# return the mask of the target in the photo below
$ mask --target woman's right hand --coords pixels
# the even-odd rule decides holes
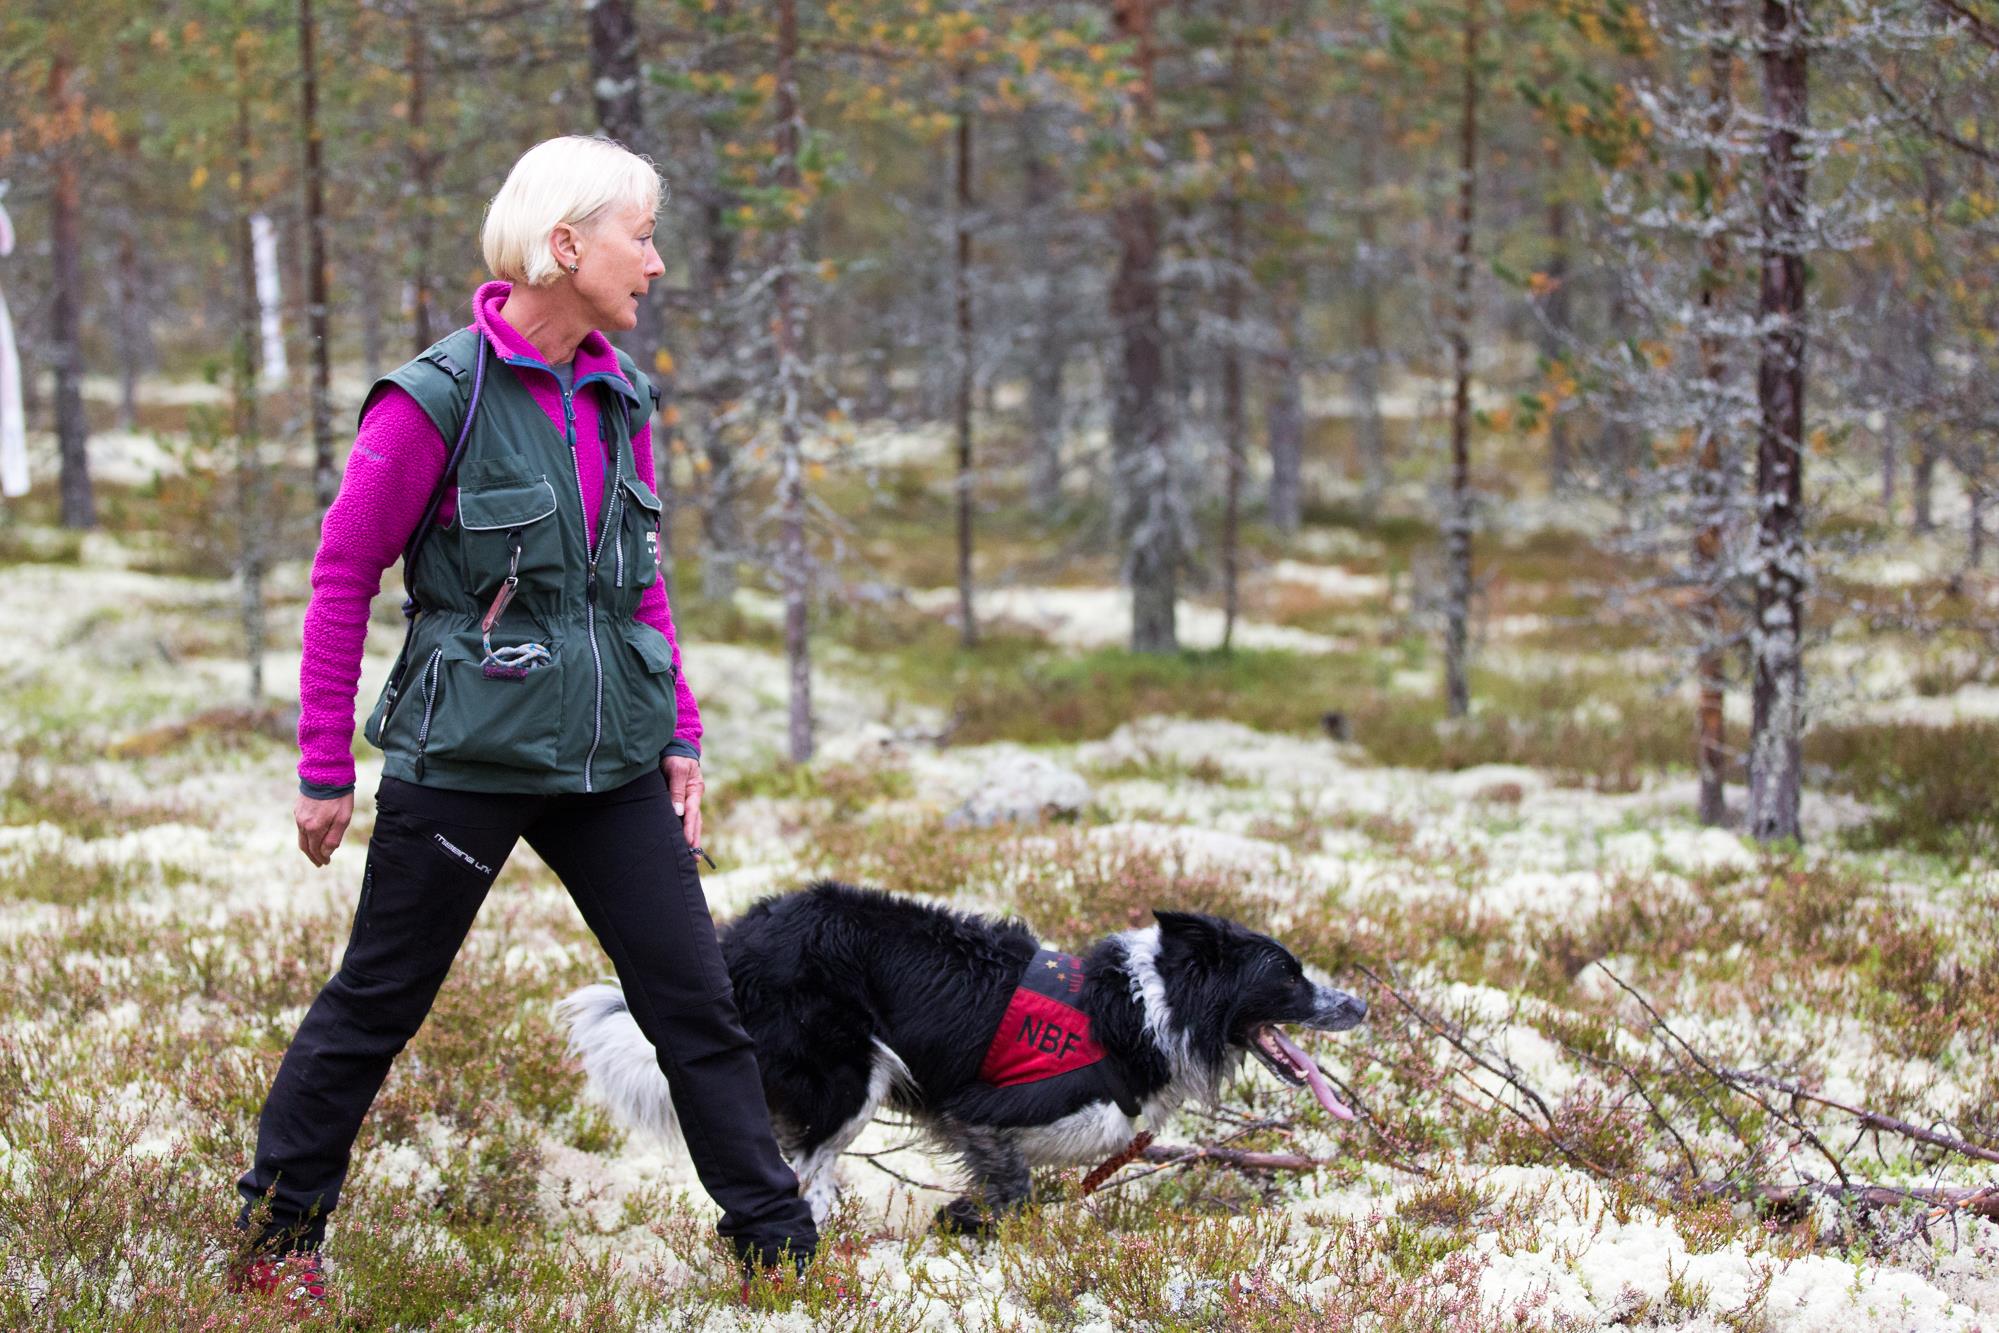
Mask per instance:
[[[315,866],[323,867],[329,863],[333,851],[339,846],[352,819],[354,800],[351,792],[334,799],[318,799],[301,794],[295,804],[295,819],[299,835],[299,847]]]

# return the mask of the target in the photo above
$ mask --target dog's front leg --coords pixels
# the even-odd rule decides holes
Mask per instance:
[[[935,1225],[948,1232],[975,1234],[990,1230],[1000,1216],[1026,1205],[1030,1196],[1030,1176],[1026,1159],[1009,1132],[985,1127],[956,1124],[947,1130],[969,1175],[969,1191],[939,1208]]]

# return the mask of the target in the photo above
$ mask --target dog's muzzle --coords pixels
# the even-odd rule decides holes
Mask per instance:
[[[1305,1020],[1303,1025],[1326,1031],[1343,1031],[1353,1028],[1364,1020],[1368,1011],[1366,1003],[1359,997],[1328,986],[1318,986],[1316,990],[1317,1007],[1311,1017]]]

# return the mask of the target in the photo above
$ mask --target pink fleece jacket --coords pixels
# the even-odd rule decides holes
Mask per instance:
[[[444,470],[448,445],[413,397],[391,385],[367,404],[336,500],[327,512],[311,576],[312,596],[304,619],[298,733],[301,783],[318,794],[354,785],[353,736],[357,687],[370,604],[380,589],[383,574],[399,558]],[[589,534],[596,540],[606,459],[597,443],[601,389],[575,395],[575,459]],[[530,342],[498,316],[512,288],[505,282],[488,282],[474,295],[474,326],[485,335],[497,356],[542,360]],[[496,362],[486,372],[517,374],[559,433],[563,425],[561,394],[553,375]],[[677,669],[681,659],[663,581],[657,580],[643,593],[634,617],[666,637]],[[609,341],[593,330],[574,353],[575,381],[599,372],[622,376]],[[698,755],[702,728],[697,704],[684,673],[676,670],[677,742]],[[656,484],[649,421],[633,440],[636,470],[648,487]],[[444,523],[455,512],[455,488],[442,505],[437,522]]]

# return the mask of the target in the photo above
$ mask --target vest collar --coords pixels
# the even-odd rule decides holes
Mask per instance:
[[[512,290],[512,283],[497,280],[482,284],[473,297],[474,324],[491,346],[496,356],[507,364],[549,370],[546,363],[530,341],[499,315]],[[591,330],[578,345],[574,360],[576,391],[592,383],[600,383],[641,407],[638,390],[624,377],[614,348],[599,330]]]

